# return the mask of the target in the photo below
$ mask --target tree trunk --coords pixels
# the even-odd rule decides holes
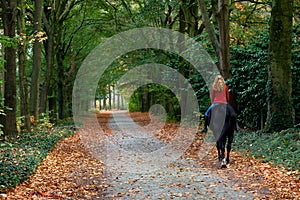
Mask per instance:
[[[4,76],[4,100],[5,112],[6,116],[0,116],[2,117],[1,121],[3,122],[3,131],[5,135],[12,134],[17,134],[16,115],[16,50],[11,46],[4,48],[4,58],[6,62],[4,64],[5,71]],[[9,0],[11,1],[2,0],[1,4],[2,6],[2,19],[4,31],[4,35],[13,38],[15,37],[17,2],[16,0]]]
[[[109,101],[109,110],[112,110],[112,94],[110,93],[112,93],[111,89],[111,85],[108,85],[108,91],[109,99],[108,97]]]
[[[113,97],[113,109],[116,109],[116,95],[115,86],[112,86],[113,90],[112,88],[113,91],[113,95],[112,93]]]
[[[46,73],[45,82],[43,83],[44,87],[42,91],[44,95],[41,95],[40,106],[40,111],[42,112],[46,112],[47,106],[47,99],[48,101],[48,110],[50,117],[53,121],[55,121],[57,117],[56,112],[57,114],[56,93],[56,87],[57,89],[56,79],[54,75],[54,39],[55,25],[52,18],[53,13],[44,13],[43,16],[43,21],[47,36],[47,40],[44,42],[46,58]],[[47,9],[44,11],[51,12],[51,10],[47,10]],[[48,15],[49,19],[45,17]]]
[[[57,55],[57,62],[58,66],[57,73],[57,79],[58,97],[58,117],[59,119],[63,119],[64,117],[65,100],[64,93],[64,73],[63,59],[64,61],[63,55],[63,51],[61,51],[60,55],[59,53],[55,54]]]
[[[231,77],[230,70],[230,56],[229,47],[230,43],[229,30],[229,17],[228,0],[219,0],[218,3],[218,15],[217,19],[218,19],[219,30],[220,36],[219,34],[220,51],[219,58],[220,72],[225,79],[229,78]]]
[[[180,90],[180,95],[181,97],[180,102],[181,100],[180,104],[182,108],[186,108],[187,94],[185,90],[181,88],[183,88],[184,84],[179,77],[181,75],[186,77],[185,74],[187,70],[185,68],[184,63],[185,63],[184,59],[180,57],[179,60],[179,68],[178,70],[180,74],[178,74],[178,86]],[[187,22],[186,19],[187,13],[186,9],[187,5],[186,4],[186,0],[181,0],[181,3],[179,13],[179,21],[180,19],[179,26],[179,32],[182,32],[180,33],[185,34],[187,26]],[[184,41],[185,37],[184,39],[181,35],[178,39],[178,44],[180,44]],[[182,116],[185,116],[185,109],[182,109]]]
[[[103,109],[106,110],[107,110],[106,99],[107,99],[106,96],[103,98]]]
[[[293,7],[293,0],[273,0],[272,7],[270,27],[269,61],[268,74],[268,110],[266,127],[266,131],[270,132],[275,131],[279,131],[288,128],[293,127],[294,123],[294,117],[291,98],[292,85],[291,62],[292,33]]]
[[[22,121],[24,125],[20,128],[25,130],[30,131],[30,119],[28,101],[28,87],[26,79],[26,73],[25,69],[26,65],[26,56],[27,48],[26,39],[25,22],[24,18],[25,14],[24,3],[22,0],[18,0],[18,4],[19,10],[17,17],[18,35],[22,36],[21,44],[20,42],[18,51],[19,65],[19,72],[20,102],[20,112],[23,117]]]
[[[38,99],[39,95],[40,73],[41,65],[41,58],[42,48],[40,38],[41,31],[42,17],[42,0],[35,0],[34,22],[34,31],[35,39],[34,37],[33,55],[33,59],[32,78],[32,82],[30,94],[30,111],[36,121],[39,117],[39,109],[38,103],[39,103]]]
[[[229,15],[228,0],[218,0],[218,10],[215,14],[218,22],[219,32],[219,38],[218,40],[214,30],[213,25],[212,25],[208,16],[207,6],[203,0],[198,0],[199,9],[200,9],[204,25],[211,43],[214,49],[216,56],[218,57],[219,63],[217,66],[219,70],[221,75],[226,79],[230,78],[231,77],[230,68],[230,54],[229,47],[230,43],[229,30]],[[212,1],[213,6],[212,4],[213,9],[215,7],[214,3],[217,3],[214,1]]]
[[[117,109],[120,110],[120,94],[117,94]]]
[[[47,107],[47,100],[48,102],[48,111],[51,119],[55,121],[57,117],[56,112],[57,114],[56,101],[56,94],[55,92],[57,87],[55,75],[54,77],[54,52],[53,31],[52,26],[51,28],[47,33],[48,38],[46,44],[45,48],[46,52],[46,74],[44,94],[44,99],[42,99],[41,110],[45,112]]]
[[[47,7],[43,9],[42,20],[43,18],[44,29],[47,35],[47,40],[44,41],[46,64],[46,73],[44,82],[41,90],[40,101],[40,112],[44,113],[47,112],[47,103],[48,105],[48,110],[51,121],[56,121],[57,115],[57,100],[56,95],[57,87],[56,78],[54,74],[54,51],[55,47],[54,43],[55,23],[56,19],[55,15],[54,10],[57,10],[57,8],[51,9],[46,9],[50,6],[51,6],[50,2],[46,1],[45,0],[46,4],[45,7]]]
[[[54,57],[56,57],[57,64],[56,77],[54,75],[53,63],[49,62],[48,70],[49,70],[49,80],[46,81],[50,84],[47,88],[47,94],[49,102],[49,110],[54,118],[57,110],[59,119],[63,119],[67,114],[67,108],[65,107],[67,99],[66,94],[66,83],[65,68],[64,61],[66,52],[65,46],[66,44],[62,42],[62,37],[64,33],[64,24],[63,24],[71,10],[75,5],[79,1],[73,0],[61,0],[59,1],[55,1],[55,4],[53,5],[52,1],[47,1],[49,7],[53,8],[46,12],[45,12],[44,21],[49,37],[51,33],[51,42],[49,39],[49,52],[52,56],[48,55],[49,59],[47,60],[50,61]]]
[[[181,6],[180,8],[184,17],[183,16],[184,22],[185,24],[186,22],[187,31],[190,37],[193,37],[197,35],[198,31],[198,8],[196,2],[196,0],[191,0],[188,2],[185,1],[187,0],[181,0]],[[182,17],[181,18],[182,20]]]
[[[226,79],[231,78],[230,65],[230,50],[229,52],[230,47],[229,24],[229,17],[228,0],[215,0],[211,1],[212,7],[212,11],[215,15],[218,22],[219,32],[219,39],[217,39],[213,25],[210,21],[208,15],[207,6],[204,0],[198,0],[199,7],[201,11],[202,19],[209,38],[212,44],[214,51],[216,55],[219,60],[219,64],[217,66],[220,73]],[[230,95],[230,103],[238,113],[238,107],[236,99],[236,92],[231,90]]]

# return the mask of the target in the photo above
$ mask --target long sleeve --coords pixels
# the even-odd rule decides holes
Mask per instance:
[[[215,92],[212,88],[211,93],[211,101],[213,104],[215,97]]]

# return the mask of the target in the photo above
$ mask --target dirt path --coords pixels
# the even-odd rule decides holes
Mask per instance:
[[[184,156],[176,157],[180,154],[165,155],[161,161],[159,151],[165,146],[164,142],[175,136],[171,133],[177,128],[169,124],[157,134],[146,134],[125,113],[113,113],[114,117],[109,115],[112,113],[102,113],[99,117],[99,123],[104,134],[100,136],[95,133],[95,129],[91,129],[87,138],[80,136],[80,132],[73,136],[62,140],[41,164],[34,175],[28,180],[6,194],[0,195],[4,199],[106,199],[300,199],[299,179],[295,173],[277,169],[266,163],[262,163],[242,156],[238,153],[232,152],[232,163],[228,169],[219,169],[216,165],[215,151],[211,151],[204,159],[197,159],[196,153],[199,149],[199,140],[194,142]],[[148,117],[141,114],[131,115],[140,125],[146,125],[150,122]],[[167,163],[163,163],[164,159],[172,157]],[[90,146],[85,145],[89,142]]]

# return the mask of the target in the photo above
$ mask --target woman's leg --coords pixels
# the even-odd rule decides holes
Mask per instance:
[[[217,105],[219,105],[217,103],[213,103],[207,110],[205,113],[205,121],[204,126],[202,130],[199,132],[207,132],[207,127],[209,124],[209,119],[208,118],[212,108],[216,106]]]
[[[211,105],[207,110],[205,113],[205,116],[208,116],[211,110],[215,105],[216,104],[211,104]]]

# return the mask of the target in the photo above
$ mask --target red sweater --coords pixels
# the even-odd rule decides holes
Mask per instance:
[[[215,103],[225,103],[229,102],[229,100],[230,96],[229,98],[228,86],[225,86],[225,90],[220,92],[214,90],[213,89],[211,94],[212,102]]]

